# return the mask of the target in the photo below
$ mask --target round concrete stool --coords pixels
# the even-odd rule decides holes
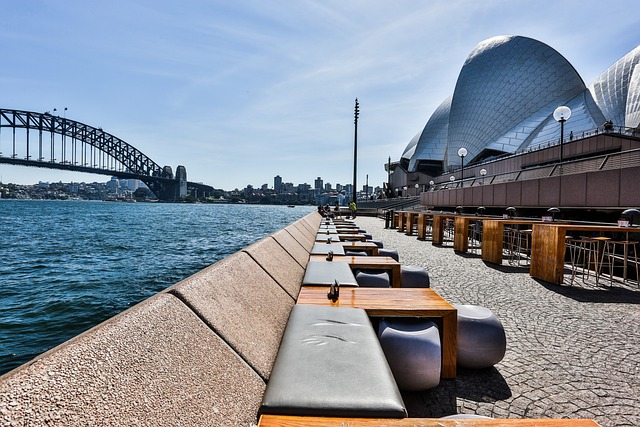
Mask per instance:
[[[364,287],[386,288],[390,288],[390,280],[388,275],[386,272],[376,273],[358,272],[355,276],[357,282],[359,286]]]
[[[386,358],[398,386],[401,390],[414,391],[424,390],[436,387],[440,383],[441,367],[441,346],[439,334],[436,324],[432,321],[420,319],[389,319],[385,318],[380,321],[378,332],[379,339]]]
[[[503,359],[506,349],[506,338],[503,326],[500,321],[490,309],[479,306],[454,304],[457,310],[457,364],[462,367],[477,369],[491,367]]]
[[[385,256],[390,257],[394,259],[399,262],[399,254],[397,250],[393,249],[383,249],[379,248],[378,252],[378,256]]]
[[[401,287],[406,288],[430,288],[430,281],[429,276],[425,268],[419,266],[405,265],[401,265]]]

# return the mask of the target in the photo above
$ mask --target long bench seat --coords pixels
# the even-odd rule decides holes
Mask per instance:
[[[407,413],[403,401],[374,330],[365,311],[360,309],[306,305],[296,305],[292,309],[260,408],[261,414],[369,417],[406,417]]]

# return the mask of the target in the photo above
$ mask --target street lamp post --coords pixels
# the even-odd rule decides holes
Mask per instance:
[[[357,171],[357,132],[359,112],[359,105],[357,97],[355,100],[354,117],[354,158],[353,177],[352,200],[356,204],[357,187],[356,183]]]
[[[566,106],[560,106],[554,111],[553,116],[555,120],[559,122],[561,126],[560,147],[560,163],[564,162],[563,161],[563,153],[564,131],[564,123],[570,118],[572,113],[570,108]]]
[[[468,153],[467,149],[463,147],[461,147],[457,152],[458,154],[461,159],[461,184],[463,188],[464,172],[464,158]]]
[[[365,192],[365,200],[367,200],[369,199],[368,188],[368,174],[366,174]]]
[[[391,191],[391,158],[389,155],[388,162],[388,176],[387,187],[388,197],[390,197],[392,196]]]
[[[419,185],[417,182],[415,185],[416,193],[415,195],[417,196],[418,194]]]
[[[463,147],[461,147],[457,152],[461,159],[461,187],[463,192],[462,193],[462,202],[463,206],[465,204],[464,195],[464,158],[468,153],[467,149]]]
[[[408,188],[407,186],[403,186],[403,189],[404,197],[408,197],[408,191],[407,193]]]
[[[487,173],[487,170],[483,168],[480,170],[480,174],[482,177],[482,185],[484,185],[484,180]]]

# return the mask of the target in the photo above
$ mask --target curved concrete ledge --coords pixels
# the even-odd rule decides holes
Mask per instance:
[[[10,372],[0,377],[0,422],[10,425],[191,425],[248,426],[255,423],[258,410],[288,316],[297,296],[315,234],[322,218],[316,211],[300,220],[220,261]]]
[[[246,253],[238,252],[168,289],[189,307],[265,379],[268,379],[290,311],[296,301]]]

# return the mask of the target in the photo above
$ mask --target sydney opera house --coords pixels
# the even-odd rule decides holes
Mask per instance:
[[[600,208],[604,210],[640,205],[640,197],[631,191],[640,176],[640,88],[640,45],[608,68],[587,87],[579,73],[561,54],[542,42],[522,36],[498,36],[480,42],[469,55],[460,72],[453,94],[443,101],[431,116],[422,130],[408,143],[399,161],[388,164],[387,195],[421,195],[421,204],[436,208],[463,206],[471,210],[474,206],[532,208],[556,206],[572,209]]]

